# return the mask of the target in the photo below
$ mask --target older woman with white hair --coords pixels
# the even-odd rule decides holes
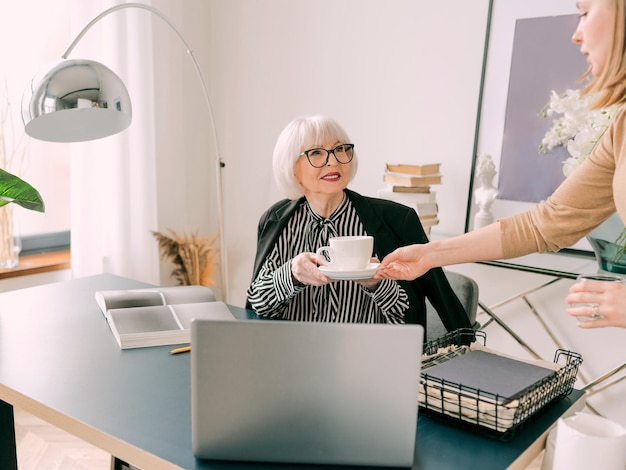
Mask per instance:
[[[426,319],[425,297],[429,298],[448,330],[471,326],[468,317],[441,270],[434,270],[411,282],[374,279],[330,279],[319,269],[315,253],[318,248],[327,245],[331,236],[370,235],[374,238],[374,258],[381,258],[402,245],[429,242],[415,210],[390,201],[365,197],[346,188],[356,173],[358,160],[355,148],[344,129],[333,120],[323,116],[308,116],[296,119],[287,125],[278,138],[273,154],[273,168],[277,183],[288,198],[273,205],[260,219],[258,230],[258,243],[252,281],[247,293],[248,297],[247,307],[256,311],[259,315],[278,319],[338,322],[387,323],[417,323],[425,325]]]

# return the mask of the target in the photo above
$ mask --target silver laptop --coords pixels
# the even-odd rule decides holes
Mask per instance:
[[[418,389],[424,328],[417,325],[344,324],[261,320],[217,321],[194,320],[192,324],[191,378],[192,396],[192,441],[195,456],[203,459],[319,464],[409,467],[413,464],[418,408]]]

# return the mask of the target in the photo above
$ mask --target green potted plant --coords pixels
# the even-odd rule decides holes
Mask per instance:
[[[14,160],[20,161],[26,153],[26,148],[24,139],[25,135],[22,129],[17,127],[14,122],[14,113],[12,107],[8,85],[5,81],[0,103],[0,207],[13,203],[33,211],[45,212],[44,203],[38,191],[28,183],[12,173],[7,172],[4,168],[9,168]]]
[[[21,250],[21,244],[15,236],[14,232],[13,219],[10,204],[14,203],[26,209],[41,212],[45,211],[44,203],[38,191],[28,183],[17,176],[6,171],[0,168],[0,268],[12,268],[18,265],[19,261],[19,254]]]
[[[41,212],[45,212],[45,205],[38,191],[28,183],[20,178],[0,168],[0,207],[13,203],[30,210]]]
[[[5,82],[5,91],[0,102],[0,268],[12,268],[18,265],[21,248],[21,243],[15,233],[13,219],[11,202],[30,210],[41,212],[45,211],[44,203],[38,191],[28,183],[16,175],[7,171],[15,166],[15,162],[20,162],[26,153],[25,133],[14,125],[14,116],[9,98],[8,87]]]

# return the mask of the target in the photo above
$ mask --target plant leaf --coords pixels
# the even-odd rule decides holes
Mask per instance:
[[[0,207],[12,203],[22,206],[26,209],[41,212],[45,212],[45,205],[38,191],[28,183],[20,178],[0,168]]]

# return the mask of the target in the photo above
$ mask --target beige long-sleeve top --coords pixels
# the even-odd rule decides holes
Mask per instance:
[[[511,258],[535,252],[556,251],[571,246],[600,224],[617,210],[622,221],[626,221],[626,106],[613,118],[613,122],[592,154],[584,161],[582,165],[561,184],[550,197],[523,213],[500,220],[500,223],[504,258]]]

